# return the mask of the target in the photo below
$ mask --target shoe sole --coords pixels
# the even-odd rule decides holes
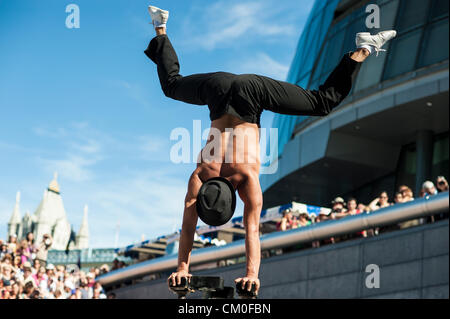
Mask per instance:
[[[162,13],[168,14],[169,12],[165,10],[163,10],[157,7],[153,6],[149,6],[148,8],[150,12],[154,14],[158,12],[158,11]]]

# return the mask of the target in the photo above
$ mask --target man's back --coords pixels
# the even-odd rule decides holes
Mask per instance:
[[[204,181],[217,176],[228,178],[237,190],[240,183],[250,176],[259,176],[260,160],[259,129],[257,125],[243,121],[231,115],[225,114],[219,119],[212,121],[207,143],[201,153],[201,158],[198,165],[197,170],[199,178]]]

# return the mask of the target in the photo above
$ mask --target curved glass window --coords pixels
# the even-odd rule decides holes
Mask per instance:
[[[432,175],[433,179],[440,175],[445,176],[448,180],[449,176],[449,137],[448,133],[443,136],[436,138],[433,148],[432,169]]]
[[[430,0],[407,0],[402,2],[401,10],[399,12],[399,20],[397,24],[397,32],[402,33],[424,24],[426,22]]]
[[[401,7],[397,19],[396,28],[398,31],[398,37],[392,41],[387,63],[385,69],[383,79],[386,80],[391,78],[414,70],[426,66],[448,59],[448,1],[436,0],[402,0]]]
[[[360,32],[369,32],[373,34],[382,30],[394,29],[398,31],[398,36],[383,47],[389,52],[369,57],[362,66],[352,92],[356,92],[375,86],[381,82],[421,68],[447,60],[449,54],[448,25],[449,5],[448,0],[374,0],[369,3],[379,4],[381,14],[380,29],[367,29],[365,23],[367,15],[365,11],[367,3],[355,1],[351,12],[341,12],[342,16],[335,17],[335,9],[345,0],[317,0],[312,10],[299,42],[296,54],[288,75],[287,81],[308,89],[317,89],[322,84],[339,61],[343,54],[354,49],[355,33]],[[291,138],[296,125],[308,117],[304,116],[292,116],[275,114],[273,126],[279,129],[278,156],[282,154],[284,146]]]
[[[419,63],[419,67],[422,67],[440,62],[444,60],[448,59],[449,53],[449,24],[447,19],[443,21],[437,22],[429,26],[426,30],[424,39],[423,44],[424,49],[422,50],[420,59]]]
[[[402,185],[415,185],[416,181],[416,162],[417,154],[415,142],[414,144],[408,145],[403,147],[401,153],[396,172],[397,172],[397,179],[396,177],[397,183],[396,188]]]
[[[382,76],[387,54],[380,54],[378,57],[374,56],[370,56],[363,64],[361,68],[354,88],[355,92],[368,88],[379,83]],[[394,0],[381,5],[380,9],[382,13],[381,18],[380,24],[381,30],[387,30],[394,29],[395,21],[397,15],[397,11],[399,4],[399,0]],[[388,42],[384,48],[390,53],[390,46],[391,42]]]
[[[431,11],[431,17],[433,20],[436,19],[442,18],[448,16],[449,10],[449,1],[447,0],[434,0],[433,3]]]
[[[412,70],[414,69],[416,58],[419,48],[420,41],[422,33],[422,28],[417,30],[409,33],[395,41],[392,42],[389,55],[388,56],[388,61],[385,72],[385,79],[388,79]]]
[[[310,14],[306,25],[298,44],[297,51],[289,72],[287,80],[288,82],[297,84],[303,87],[307,87],[312,73],[313,68],[333,18],[335,10],[340,0],[317,0]],[[279,129],[278,140],[278,156],[281,156],[285,144],[291,139],[292,133],[296,125],[307,117],[301,116],[292,116],[275,114],[272,126]]]

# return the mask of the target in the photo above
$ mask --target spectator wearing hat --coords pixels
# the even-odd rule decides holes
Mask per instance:
[[[343,198],[341,197],[336,197],[332,202],[332,210],[330,215],[332,216],[332,219],[338,219],[346,216],[346,213],[347,211],[345,207],[345,202]]]
[[[321,222],[329,220],[339,219],[345,216],[346,215],[345,202],[343,198],[341,197],[336,197],[331,203],[331,211],[327,213],[321,211],[319,214],[319,221]]]
[[[45,267],[47,262],[48,252],[52,244],[52,238],[50,234],[44,234],[43,237],[42,242],[38,245],[36,253],[36,259],[38,259],[39,260],[41,265]]]
[[[346,207],[345,208],[346,204],[342,197],[336,197],[332,202],[332,209],[330,215],[329,214],[330,219],[340,219],[346,217],[348,214]],[[337,237],[333,237],[332,239],[332,243],[340,242],[341,241],[345,240],[349,237],[347,236],[341,236]]]
[[[47,285],[50,292],[54,292],[56,290],[57,278],[55,271],[55,268],[53,264],[48,264],[46,267],[46,274],[48,279],[47,281]]]
[[[436,182],[437,191],[440,193],[440,192],[444,192],[449,191],[449,185],[445,177],[443,176],[438,176]]]

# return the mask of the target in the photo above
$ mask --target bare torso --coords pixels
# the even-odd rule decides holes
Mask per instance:
[[[217,176],[228,178],[237,189],[250,176],[259,176],[260,162],[259,129],[257,125],[243,121],[231,115],[224,115],[219,119],[212,121],[207,143],[203,149],[201,155],[201,160],[197,167],[196,172],[202,182]]]

